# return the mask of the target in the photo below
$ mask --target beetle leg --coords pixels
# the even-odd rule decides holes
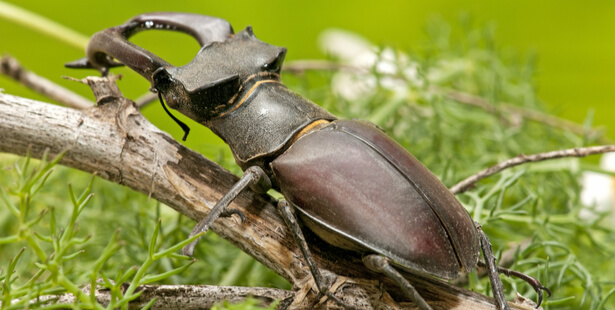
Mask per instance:
[[[544,286],[536,279],[530,276],[520,272],[508,269],[503,267],[497,266],[498,273],[503,274],[509,277],[513,276],[519,278],[523,280],[532,286],[536,292],[538,296],[538,302],[536,308],[540,307],[543,299],[543,291],[545,291],[550,298],[551,294],[551,290]],[[480,260],[477,265],[484,268],[488,268],[485,263]]]
[[[498,309],[505,310],[509,309],[504,293],[502,281],[499,277],[498,267],[495,264],[495,258],[492,250],[492,246],[488,238],[484,232],[479,224],[475,222],[476,227],[478,232],[481,246],[484,257],[486,262],[486,266],[489,278],[491,283],[497,310]]]
[[[353,308],[345,305],[343,301],[331,293],[328,286],[325,282],[322,274],[318,268],[311,253],[294,213],[288,202],[284,200],[280,200],[277,205],[279,213],[282,215],[285,223],[293,235],[295,241],[298,245],[309,268],[316,284],[320,292],[319,293],[326,296],[344,308]]]
[[[237,215],[241,218],[241,222],[244,223],[245,223],[246,219],[245,215],[241,210],[235,209],[226,209],[221,213],[220,217],[230,217],[233,215]]]
[[[409,298],[422,310],[430,310],[432,309],[423,298],[409,282],[396,270],[389,264],[389,259],[379,254],[371,254],[363,257],[363,263],[371,270],[382,273],[392,280],[401,288],[405,295]]]
[[[246,170],[241,178],[231,189],[228,193],[224,195],[205,217],[195,226],[190,235],[192,237],[199,233],[207,231],[216,219],[225,213],[227,206],[245,189],[251,185],[258,185],[259,189],[264,189],[270,182],[264,171],[260,168],[256,166],[252,166]],[[198,239],[185,246],[182,250],[183,254],[188,256],[192,256],[196,245],[198,241]],[[237,211],[234,210],[228,210],[226,214]],[[242,221],[245,221],[245,214],[242,218]]]

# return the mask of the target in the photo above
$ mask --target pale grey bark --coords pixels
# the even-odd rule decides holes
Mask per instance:
[[[528,155],[522,154],[494,165],[475,174],[463,180],[449,189],[455,194],[458,194],[466,191],[470,189],[479,181],[485,178],[498,173],[506,169],[523,164],[528,163],[567,157],[584,157],[595,154],[600,154],[610,152],[615,152],[615,145],[600,145],[602,146],[597,146],[560,150]]]
[[[151,124],[135,107],[132,102],[122,97],[117,88],[101,79],[107,93],[97,97],[99,105],[81,111],[0,93],[0,151],[40,158],[47,148],[52,156],[65,151],[61,164],[92,173],[155,198],[194,220],[200,220],[224,193],[237,181],[237,177],[200,155],[186,148]],[[296,290],[289,300],[294,308],[308,308],[319,302],[308,270],[305,266],[300,252],[271,202],[271,198],[248,191],[240,195],[230,207],[244,212],[247,220],[243,224],[235,218],[221,218],[211,227],[215,232],[291,282]],[[405,302],[399,291],[388,279],[369,271],[363,266],[360,255],[331,247],[316,239],[310,239],[312,251],[318,264],[326,275],[344,275],[333,279],[332,289],[335,295],[358,309],[413,308],[411,303]],[[493,300],[480,294],[457,287],[431,277],[410,275],[409,279],[434,309],[493,309]],[[324,308],[339,308],[337,304],[327,301]],[[530,309],[532,308],[514,304],[513,309]],[[206,253],[196,253],[197,257]],[[224,288],[219,287],[221,295]]]
[[[24,68],[16,59],[5,54],[0,60],[0,73],[5,75],[11,78],[29,88],[43,95],[67,106],[80,109],[84,109],[92,106],[93,102],[59,85]]]
[[[226,301],[233,303],[240,302],[249,297],[257,300],[260,306],[266,307],[278,300],[283,300],[292,296],[294,292],[278,289],[251,287],[219,286],[201,285],[143,285],[139,287],[140,296],[128,305],[128,309],[141,309],[147,305],[152,299],[157,298],[151,309],[161,309],[170,310],[174,309],[183,310],[194,310],[207,309],[211,308],[214,304]],[[74,295],[70,294],[64,294],[62,295],[47,295],[38,297],[36,301],[41,302],[72,304],[78,301]],[[95,290],[96,301],[103,306],[108,306],[111,300],[111,293],[108,289],[98,288]],[[90,295],[92,286],[88,285],[81,289],[86,295]]]

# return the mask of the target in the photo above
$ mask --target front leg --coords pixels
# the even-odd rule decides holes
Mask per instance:
[[[271,186],[271,182],[265,173],[260,167],[252,166],[245,171],[242,177],[231,189],[228,193],[224,195],[212,209],[205,218],[204,218],[195,226],[190,235],[192,237],[202,232],[207,231],[212,224],[221,216],[228,215],[236,213],[240,215],[243,221],[245,219],[245,215],[237,210],[227,210],[228,205],[246,188],[252,185],[256,185],[265,192]],[[192,256],[199,238],[186,246],[182,249],[182,253],[188,256]]]

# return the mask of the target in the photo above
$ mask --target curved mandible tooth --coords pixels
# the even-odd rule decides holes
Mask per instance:
[[[232,27],[226,20],[214,17],[196,14],[171,12],[156,12],[154,13],[147,13],[139,15],[131,19],[128,23],[135,22],[139,24],[139,28],[134,28],[135,33],[144,30],[154,29],[178,31],[185,33],[195,38],[199,43],[201,47],[209,44],[212,42],[222,42],[229,38],[234,32]]]
[[[173,67],[169,63],[149,51],[131,43],[128,39],[136,33],[147,30],[166,30],[183,32],[195,38],[202,47],[214,42],[222,42],[232,36],[233,30],[230,24],[223,19],[195,14],[170,12],[143,13],[121,25],[103,30],[93,35],[86,49],[87,58],[67,63],[66,66],[73,68],[94,68],[99,70],[103,75],[107,74],[109,68],[124,64],[144,77],[153,83],[153,72],[162,67]]]

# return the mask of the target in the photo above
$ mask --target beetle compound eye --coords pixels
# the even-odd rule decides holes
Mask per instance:
[[[265,71],[272,72],[278,72],[280,69],[281,62],[280,62],[278,57],[276,55],[276,58],[274,60],[264,64],[263,66],[263,70]]]
[[[277,72],[281,69],[280,68],[277,64],[273,63],[269,63],[271,64],[267,64],[263,65],[263,67],[264,71],[273,72]]]
[[[279,73],[286,54],[286,49],[284,48],[280,48],[277,52],[274,58],[269,62],[262,66],[265,71]]]

